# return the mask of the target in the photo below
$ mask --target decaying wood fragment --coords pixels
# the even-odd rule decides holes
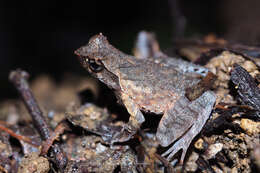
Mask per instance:
[[[195,100],[199,97],[206,91],[210,89],[213,85],[216,79],[216,77],[212,72],[208,72],[207,76],[202,79],[198,84],[194,85],[193,86],[186,89],[186,93],[185,96],[191,101]]]
[[[260,111],[260,90],[257,85],[253,78],[250,75],[244,68],[237,64],[235,64],[233,69],[231,73],[231,81],[236,85],[235,87],[237,90],[239,97],[240,101],[244,104],[248,105],[252,107],[256,110]]]

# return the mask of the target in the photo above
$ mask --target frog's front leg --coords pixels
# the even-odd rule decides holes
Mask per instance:
[[[168,155],[167,159],[169,160],[182,148],[182,153],[180,161],[181,165],[182,164],[189,146],[195,136],[199,133],[209,117],[215,102],[216,98],[215,94],[211,91],[207,91],[197,99],[191,102],[185,97],[181,97],[178,101],[175,102],[173,107],[166,111],[163,117],[160,122],[156,135],[158,139],[162,146],[167,146],[176,140],[179,140],[173,144],[173,146],[168,149],[162,156]]]
[[[113,136],[111,142],[111,143],[118,142],[123,142],[129,140],[136,132],[140,127],[141,125],[145,120],[145,119],[142,113],[139,109],[139,108],[129,96],[123,93],[121,93],[121,97],[122,101],[130,115],[130,117],[128,123],[124,125],[121,131],[114,135]]]

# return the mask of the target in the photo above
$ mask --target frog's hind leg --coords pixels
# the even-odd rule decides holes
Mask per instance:
[[[122,101],[130,115],[130,117],[128,123],[124,125],[121,131],[113,136],[111,142],[111,143],[118,142],[124,142],[130,139],[136,132],[140,127],[141,125],[145,120],[145,119],[142,113],[139,109],[139,108],[134,102],[128,95],[122,93],[121,96]]]
[[[182,153],[180,161],[181,165],[182,164],[189,146],[195,136],[199,133],[209,117],[215,102],[216,97],[214,93],[210,91],[207,91],[197,99],[191,102],[185,97],[181,99],[175,103],[173,108],[167,111],[165,118],[163,117],[159,125],[157,132],[157,137],[164,147],[169,145],[177,139],[178,141],[174,143],[172,147],[169,148],[166,152],[161,155],[166,156],[168,155],[167,159],[169,160],[182,148]],[[161,140],[167,140],[165,142]]]

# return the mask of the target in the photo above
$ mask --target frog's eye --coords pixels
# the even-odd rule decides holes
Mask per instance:
[[[102,64],[98,64],[94,61],[96,60],[93,60],[89,59],[89,61],[88,59],[89,69],[93,72],[97,73],[102,71],[103,69],[103,68]]]

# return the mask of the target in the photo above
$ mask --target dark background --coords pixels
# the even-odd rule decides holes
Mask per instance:
[[[135,38],[137,33],[142,30],[146,30],[155,32],[162,48],[172,47],[171,42],[174,37],[174,32],[175,24],[172,11],[175,8],[170,5],[169,0],[136,0],[106,1],[96,0],[68,1],[41,0],[37,1],[30,0],[14,2],[14,1],[1,0],[0,9],[0,63],[1,67],[0,76],[0,99],[16,97],[16,93],[14,88],[8,81],[8,74],[12,69],[21,68],[29,72],[33,78],[41,74],[48,74],[59,81],[65,73],[76,73],[85,75],[87,74],[79,64],[76,57],[73,53],[74,50],[87,43],[89,38],[93,35],[101,32],[108,37],[112,44],[127,53],[131,53]],[[187,20],[187,24],[185,32],[185,36],[200,35],[204,35],[210,33],[214,33],[224,38],[247,43],[257,44],[259,39],[259,2],[256,0],[247,1],[225,0],[214,0],[210,1],[206,0],[182,0],[180,4],[180,8]]]

